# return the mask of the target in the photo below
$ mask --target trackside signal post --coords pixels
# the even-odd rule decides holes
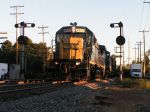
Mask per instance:
[[[25,71],[25,52],[24,54],[25,49],[25,45],[27,44],[28,39],[29,38],[24,35],[25,33],[25,28],[34,27],[35,27],[35,24],[33,23],[28,23],[22,22],[18,24],[15,24],[15,28],[21,28],[22,32],[22,33],[18,38],[18,42],[21,46],[20,59],[20,79],[23,80],[26,72]]]
[[[122,56],[121,55],[122,51],[121,53],[122,44],[123,46],[125,42],[125,39],[122,35],[123,31],[122,33],[123,29],[123,23],[121,22],[117,23],[111,23],[110,26],[112,28],[118,28],[119,26],[120,31],[120,35],[116,38],[116,42],[120,47],[120,53],[119,51],[120,55],[119,58],[120,56],[120,80],[122,80],[122,71],[121,58]]]

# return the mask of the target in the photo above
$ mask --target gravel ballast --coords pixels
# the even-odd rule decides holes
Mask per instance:
[[[150,98],[149,94],[147,94],[143,93],[143,90],[136,90],[128,88],[122,88],[114,86],[109,86],[108,84],[94,83],[88,83],[88,84],[80,86],[75,86],[67,88],[62,88],[52,92],[25,98],[18,99],[13,101],[0,102],[0,112],[150,112],[149,101]]]
[[[92,90],[84,86],[77,86],[71,88],[63,89],[49,93],[44,94],[36,96],[26,98],[14,101],[5,102],[1,102],[0,107],[0,112],[94,112],[96,111],[94,107],[93,109],[92,106],[91,101],[93,97],[91,97]]]

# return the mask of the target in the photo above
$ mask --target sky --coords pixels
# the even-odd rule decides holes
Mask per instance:
[[[18,13],[25,13],[18,16],[18,22],[35,23],[35,28],[25,28],[25,35],[32,39],[33,42],[36,43],[42,42],[42,35],[38,34],[42,30],[37,28],[43,25],[49,27],[44,30],[50,33],[45,35],[45,42],[47,43],[47,47],[51,45],[51,39],[55,37],[55,34],[61,27],[70,25],[70,22],[76,22],[80,26],[85,26],[89,28],[95,35],[97,39],[99,44],[106,46],[107,50],[111,52],[111,54],[115,54],[114,47],[117,47],[116,41],[116,37],[119,36],[119,28],[110,28],[110,23],[117,23],[121,21],[123,24],[123,32],[126,42],[124,46],[125,50],[125,60],[127,64],[128,52],[128,43],[130,43],[130,58],[134,59],[134,47],[137,47],[136,42],[143,41],[142,34],[143,33],[139,33],[139,30],[149,30],[150,24],[150,17],[149,19],[150,11],[150,4],[144,4],[142,0],[0,0],[0,32],[7,32],[8,39],[14,43],[16,39],[15,30],[15,16],[9,14],[15,12],[15,9],[9,7],[16,5],[25,6],[18,9]],[[146,45],[146,50],[150,49],[150,37],[149,33],[145,33]],[[1,39],[0,42],[5,41]],[[18,35],[21,33],[19,31]]]

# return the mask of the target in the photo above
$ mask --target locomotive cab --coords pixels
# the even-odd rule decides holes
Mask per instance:
[[[54,56],[58,59],[62,59],[75,60],[83,60],[84,56],[83,58],[83,36],[85,35],[81,34],[59,34],[55,37],[57,38],[56,41],[56,56]]]
[[[95,68],[99,68],[103,65],[100,60],[101,57],[99,57],[99,45],[96,38],[92,31],[90,31],[87,27],[72,25],[74,26],[69,26],[63,27],[59,30],[56,32],[55,43],[56,47],[55,48],[55,52],[53,62],[55,65],[53,66],[57,66],[56,71],[58,67],[62,72],[63,70],[63,74],[60,75],[64,75],[65,79],[66,79],[71,76],[71,78],[75,79],[80,78],[84,79],[86,78],[89,71],[87,70],[90,70],[91,74],[95,74]],[[95,76],[91,76],[89,77],[93,77]]]

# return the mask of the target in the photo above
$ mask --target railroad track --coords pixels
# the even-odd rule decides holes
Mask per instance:
[[[12,92],[22,91],[36,89],[48,87],[54,86],[50,83],[52,82],[46,82],[44,83],[40,83],[26,84],[20,84],[6,85],[0,86],[0,94],[2,94]]]
[[[45,82],[43,83],[24,84],[18,84],[10,85],[0,86],[0,102],[15,100],[27,97],[32,97],[30,96],[38,95],[51,92],[56,91],[59,89],[62,89],[71,87],[75,86],[71,83],[63,83],[59,84],[59,83],[54,84],[51,82]]]
[[[76,86],[82,86],[90,83],[87,82],[85,81],[71,83],[69,82],[62,82],[61,84],[56,82],[54,83],[51,81],[47,82],[43,82],[33,83],[23,83],[19,84],[5,85],[0,86],[0,95],[6,93],[17,92],[31,90],[38,89],[42,88],[40,89],[44,88],[61,87],[63,86],[64,87],[66,86],[67,87],[71,85],[71,86],[75,85]],[[105,85],[101,83],[100,87],[101,86],[102,87]]]
[[[81,82],[77,82],[75,83],[67,82],[57,83],[47,82],[35,83],[31,84],[33,83],[27,84],[16,84],[10,85],[0,86],[0,102],[15,100],[27,97],[29,97],[42,94],[47,93],[54,92],[52,91],[57,91],[59,89],[64,89],[76,86],[88,86],[92,87],[96,86],[92,84],[85,81]]]

